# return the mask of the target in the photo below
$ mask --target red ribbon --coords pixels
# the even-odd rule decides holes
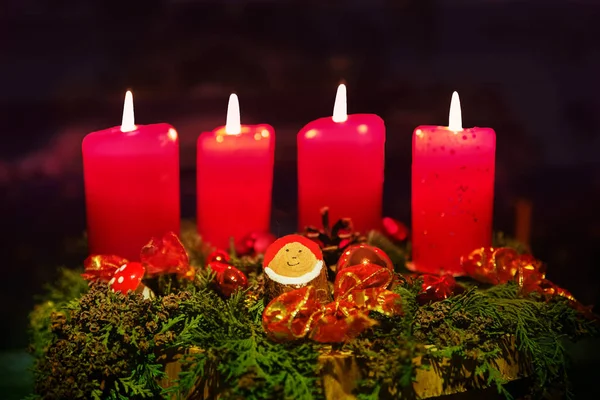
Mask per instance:
[[[515,281],[519,287],[522,294],[527,295],[534,292],[538,293],[548,299],[558,296],[568,299],[573,307],[585,313],[590,313],[590,308],[584,306],[576,300],[572,294],[566,290],[545,279],[546,268],[544,264],[529,254],[520,254],[512,248],[480,248],[475,250],[461,260],[465,272],[473,278],[482,282],[497,284]]]
[[[146,267],[148,276],[153,276],[165,274],[175,274],[179,277],[194,280],[195,270],[190,264],[188,255],[183,245],[176,234],[169,232],[160,238],[154,237],[141,249],[140,260]]]
[[[413,280],[422,279],[421,290],[417,296],[417,301],[421,304],[444,300],[455,294],[464,290],[461,285],[457,285],[456,280],[450,275],[440,275],[442,276],[427,274],[416,276]]]
[[[140,255],[140,260],[146,270],[146,274],[150,277],[163,274],[176,274],[181,278],[193,280],[195,273],[194,268],[190,265],[188,256],[183,245],[175,233],[169,232],[160,238],[156,237],[152,238],[142,249]],[[116,255],[90,255],[84,262],[85,271],[82,275],[83,278],[90,281],[103,281],[108,282],[114,275],[117,269],[128,262],[128,260]]]
[[[532,256],[528,254],[520,254],[514,249],[505,247],[499,248],[480,248],[473,251],[466,257],[461,258],[462,266],[466,273],[473,278],[482,282],[494,284],[505,283],[514,279],[519,272],[523,282],[528,281],[536,282],[545,278],[545,267],[543,263]]]
[[[118,268],[127,263],[128,260],[119,256],[111,255],[91,255],[85,259],[84,264],[85,271],[82,275],[83,278],[89,281],[101,281],[108,282],[113,276]]]
[[[374,264],[350,266],[337,274],[334,284],[334,301],[323,306],[318,300],[315,287],[308,286],[284,293],[271,301],[264,310],[262,321],[264,329],[271,338],[278,341],[286,341],[308,337],[313,340],[324,343],[343,342],[354,338],[377,322],[368,316],[369,311],[376,311],[389,316],[402,315],[401,299],[399,295],[386,289],[392,282],[394,272]]]

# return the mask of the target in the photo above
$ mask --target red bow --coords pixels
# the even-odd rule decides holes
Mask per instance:
[[[127,263],[128,259],[113,255],[89,255],[84,262],[85,272],[81,275],[85,280],[92,281],[99,281],[108,282],[114,275],[118,268]]]
[[[178,277],[193,280],[195,275],[195,270],[190,264],[188,255],[183,245],[177,236],[172,231],[160,238],[156,237],[153,238],[141,249],[140,260],[146,267],[148,276],[153,276],[165,274],[176,274]]]
[[[441,276],[429,274],[424,274],[413,278],[413,282],[418,279],[422,279],[421,290],[415,299],[421,304],[425,304],[431,302],[440,301],[446,299],[455,294],[464,291],[464,288],[456,283],[456,280],[450,275],[441,275]]]
[[[326,343],[347,341],[356,337],[365,330],[377,323],[368,316],[369,311],[376,311],[389,316],[402,315],[401,299],[399,295],[386,289],[392,283],[393,273],[389,270],[373,264],[349,266],[337,274],[334,284],[334,301],[323,306],[317,299],[316,288],[308,286],[284,293],[271,301],[264,310],[262,320],[263,326],[268,335],[275,340],[282,341],[298,339],[306,337],[316,341]]]
[[[544,264],[529,254],[520,254],[512,248],[480,248],[475,250],[461,260],[465,272],[473,278],[482,282],[496,284],[514,281],[518,284],[521,292],[526,295],[533,292],[537,292],[548,299],[557,296],[566,297],[576,309],[583,311],[590,310],[576,300],[570,292],[557,286],[545,278],[546,269]]]
[[[462,266],[466,273],[473,278],[482,282],[494,284],[505,283],[512,280],[519,272],[526,281],[539,281],[545,277],[545,267],[543,263],[532,256],[528,254],[521,255],[514,249],[505,247],[499,248],[480,248],[473,251],[466,257],[461,258]]]
[[[169,232],[160,238],[154,237],[142,248],[140,255],[140,260],[143,265],[148,276],[153,276],[163,274],[176,274],[181,278],[194,279],[195,272],[194,268],[190,265],[188,256],[184,247],[175,233]],[[128,260],[116,255],[91,255],[84,262],[85,271],[82,275],[83,278],[90,281],[102,281],[109,282],[119,268],[128,262]]]

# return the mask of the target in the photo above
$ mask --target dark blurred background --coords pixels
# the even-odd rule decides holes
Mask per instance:
[[[85,133],[120,124],[124,91],[133,89],[137,123],[170,122],[180,132],[183,217],[195,217],[195,142],[199,133],[224,123],[227,97],[234,90],[240,97],[243,123],[270,123],[277,134],[273,222],[279,234],[294,231],[296,214],[295,135],[307,121],[331,114],[337,84],[343,79],[348,85],[349,113],[379,113],[387,125],[385,214],[410,223],[410,160],[412,131],[418,124],[446,124],[451,93],[457,89],[462,99],[464,126],[489,126],[498,132],[495,229],[514,233],[516,200],[523,199],[533,202],[531,246],[535,254],[548,263],[549,278],[572,291],[585,305],[600,303],[600,220],[597,208],[600,203],[600,78],[600,3],[595,0],[510,1],[506,0],[158,0],[2,0],[0,6],[0,219],[4,283],[0,290],[0,346],[3,350],[0,375],[8,377],[28,362],[19,350],[26,347],[27,315],[44,283],[54,280],[57,265],[77,266],[83,260],[66,251],[84,234],[85,222],[80,144]]]

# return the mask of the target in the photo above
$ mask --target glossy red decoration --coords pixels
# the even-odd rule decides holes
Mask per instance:
[[[116,270],[129,261],[125,258],[113,255],[90,255],[84,262],[85,271],[82,275],[83,278],[89,281],[99,281],[108,282],[113,276]]]
[[[217,289],[223,296],[228,297],[232,294],[237,290],[245,290],[248,286],[248,281],[246,275],[238,269],[232,266],[227,266],[221,273],[217,273]]]
[[[568,291],[556,285],[548,280],[544,279],[539,282],[539,286],[536,291],[550,298],[554,296],[560,296],[565,298],[572,302],[577,302],[573,295]]]
[[[590,312],[590,308],[583,305],[568,291],[556,285],[545,278],[546,269],[545,265],[530,254],[519,254],[512,248],[480,248],[473,251],[467,256],[463,258],[462,262],[468,275],[480,281],[495,284],[515,281],[520,289],[521,294],[526,295],[533,293],[538,293],[548,300],[558,296],[566,298],[573,307],[584,314],[587,318],[596,319],[599,317]]]
[[[494,284],[505,283],[514,279],[519,271],[523,283],[527,280],[529,275],[539,275],[539,279],[545,278],[545,267],[543,263],[532,256],[528,254],[521,255],[514,249],[505,247],[499,248],[485,247],[487,248],[479,248],[473,251],[467,256],[462,258],[461,263],[466,274],[479,281]]]
[[[153,276],[163,274],[176,274],[181,278],[193,279],[195,273],[194,268],[190,266],[189,259],[184,247],[177,236],[172,231],[161,237],[153,237],[150,242],[143,247],[140,254],[140,260],[145,266],[149,276]]]
[[[114,292],[120,292],[125,294],[129,291],[135,291],[139,286],[146,271],[141,262],[128,262],[115,271],[113,278],[109,281],[109,285]]]
[[[239,289],[243,290],[248,287],[248,281],[246,275],[241,271],[235,267],[226,263],[217,261],[212,261],[207,264],[207,268],[213,270],[216,274],[216,288],[219,293],[228,298],[235,290]]]
[[[361,264],[347,267],[337,273],[334,283],[334,296],[337,298],[346,298],[351,292],[371,288],[376,288],[387,289],[393,280],[393,272],[386,268],[373,264]]]
[[[400,242],[405,240],[408,238],[409,230],[407,226],[402,222],[397,220],[390,217],[384,217],[382,221],[383,228],[383,232],[389,237],[396,241]]]
[[[337,263],[337,271],[339,272],[350,266],[361,265],[374,264],[392,271],[394,270],[394,266],[392,262],[385,252],[377,247],[366,244],[356,244],[348,247],[341,255]]]
[[[176,235],[172,232],[170,232],[159,238],[152,238],[142,249],[140,253],[140,259],[145,272],[150,276],[165,274],[176,274],[181,278],[185,278],[193,280],[195,275],[195,270],[189,263],[189,259],[183,246]],[[108,282],[124,264],[128,263],[128,259],[114,255],[91,255],[84,261],[85,271],[82,275],[83,278],[90,281],[98,280]]]
[[[298,339],[305,337],[308,333],[312,326],[312,316],[315,312],[320,310],[320,303],[317,298],[316,289],[312,286],[307,286],[288,292],[282,294],[271,301],[264,310],[262,320],[264,329],[272,339],[279,341]]]
[[[264,254],[269,246],[276,240],[276,236],[272,234],[267,232],[265,233],[257,233],[254,239],[253,249],[255,254]]]
[[[313,325],[309,334],[309,338],[315,341],[325,343],[336,343],[343,342],[354,339],[367,329],[376,324],[376,322],[368,317],[368,313],[363,312],[352,303],[347,301],[338,301],[326,305],[322,310],[315,313],[312,317],[313,321]]]
[[[271,243],[272,244],[277,238],[272,234],[268,232],[254,232],[245,236],[239,240],[236,244],[236,253],[239,255],[251,255],[264,254]]]
[[[446,299],[454,294],[457,287],[455,279],[450,275],[444,275],[440,276],[427,274],[419,276],[422,280],[422,291],[417,296],[417,300],[420,304],[424,304],[430,302],[440,301]]]
[[[207,268],[210,269],[216,273],[217,275],[222,273],[231,265],[229,264],[224,262],[215,261],[207,263]]]
[[[393,279],[393,273],[388,269],[373,264],[351,266],[338,273],[334,286],[334,301],[322,306],[317,298],[316,289],[312,286],[307,286],[284,293],[271,301],[264,310],[262,320],[264,329],[271,338],[278,341],[292,340],[307,337],[318,342],[331,343],[347,341],[356,337],[375,323],[368,315],[369,311],[377,311],[389,316],[402,315],[402,306],[400,296],[386,289]]]
[[[207,263],[218,262],[225,263],[229,263],[231,258],[230,257],[228,253],[222,250],[216,250],[212,252],[207,256]]]

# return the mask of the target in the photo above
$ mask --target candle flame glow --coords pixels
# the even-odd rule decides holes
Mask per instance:
[[[225,133],[228,135],[237,135],[241,134],[240,110],[238,96],[234,93],[232,93],[229,98],[227,113],[225,129]]]
[[[130,132],[136,130],[135,120],[134,115],[133,96],[131,91],[127,91],[125,96],[123,114],[122,119],[121,132]]]
[[[455,90],[452,95],[450,108],[449,115],[449,129],[456,132],[463,130],[462,123],[462,116],[461,112],[460,101],[458,93]]]
[[[334,122],[339,123],[344,122],[348,119],[347,112],[347,92],[345,84],[340,84],[338,87],[335,100],[332,118]]]

